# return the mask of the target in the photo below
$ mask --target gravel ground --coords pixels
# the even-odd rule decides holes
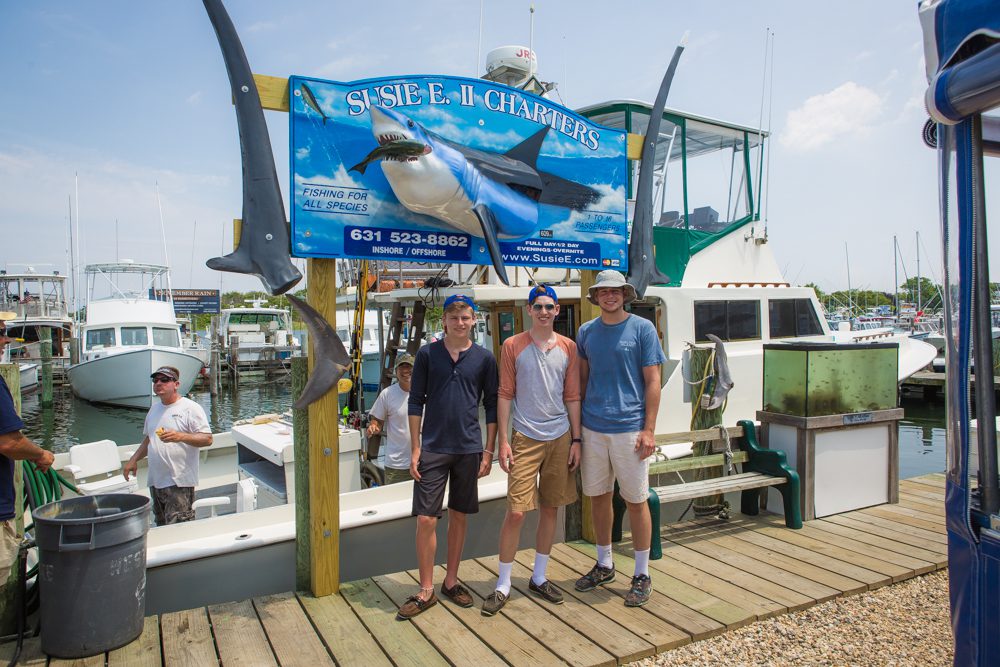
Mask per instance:
[[[694,643],[632,664],[643,667],[678,666],[733,667],[745,665],[818,665],[951,667],[953,651],[949,614],[947,569],[865,593],[834,600],[800,611],[761,621],[714,638]]]

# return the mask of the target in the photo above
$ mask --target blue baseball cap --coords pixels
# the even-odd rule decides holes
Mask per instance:
[[[528,305],[533,304],[537,297],[542,296],[549,296],[557,305],[559,301],[557,294],[553,288],[545,284],[540,283],[531,288],[528,298]]]
[[[444,302],[443,309],[446,310],[452,305],[456,303],[461,303],[467,305],[474,311],[478,311],[478,307],[471,297],[465,295],[457,294],[448,297]]]

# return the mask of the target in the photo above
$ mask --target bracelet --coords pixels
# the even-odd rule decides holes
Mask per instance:
[[[581,443],[582,445],[582,439],[580,438],[572,438],[571,440],[571,444],[574,443]]]

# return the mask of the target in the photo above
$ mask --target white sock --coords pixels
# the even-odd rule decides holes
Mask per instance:
[[[599,566],[606,568],[613,568],[614,566],[612,556],[612,546],[610,545],[597,545],[597,558]]]
[[[635,568],[634,576],[644,575],[648,576],[648,566],[650,554],[650,549],[639,551],[637,550],[634,552]]]
[[[549,555],[536,553],[533,570],[532,581],[539,586],[546,581],[546,570],[549,559]]]
[[[498,582],[495,589],[501,592],[506,596],[509,596],[511,587],[511,575],[513,567],[513,562],[507,563],[500,561],[499,564],[499,573]]]

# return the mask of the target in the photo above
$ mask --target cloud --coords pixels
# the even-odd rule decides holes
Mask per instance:
[[[186,99],[186,103],[194,106],[199,105],[203,97],[203,91],[197,91],[189,95]]]
[[[784,128],[779,137],[782,145],[797,151],[806,152],[818,149],[838,139],[853,136],[862,136],[871,131],[884,110],[884,100],[871,89],[849,81],[829,92],[808,98],[799,108],[789,111]]]
[[[244,30],[249,33],[268,32],[278,28],[278,23],[271,21],[258,21],[243,29]]]

